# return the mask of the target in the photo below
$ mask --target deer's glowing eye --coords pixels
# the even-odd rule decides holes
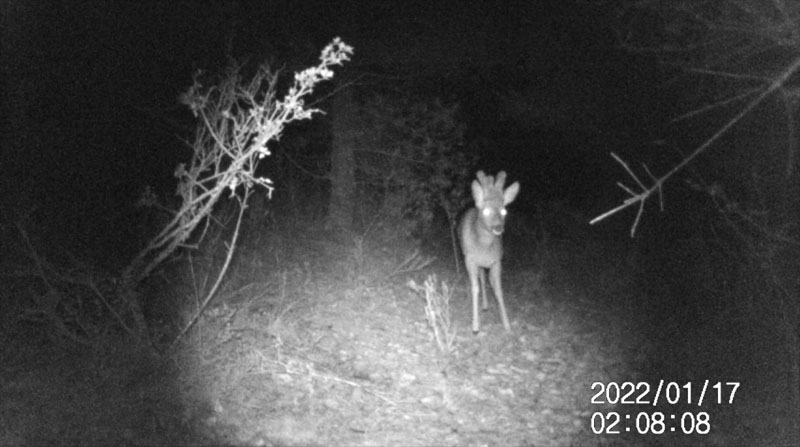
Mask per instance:
[[[500,214],[505,217],[507,213],[506,209],[504,208],[500,210]]]
[[[491,213],[491,209],[489,208],[485,208],[482,210],[482,214],[485,216],[489,216]]]

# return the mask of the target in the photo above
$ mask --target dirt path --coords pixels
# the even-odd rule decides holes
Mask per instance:
[[[772,332],[747,319],[737,323],[721,317],[683,327],[686,312],[665,295],[647,297],[630,277],[631,265],[615,261],[606,247],[550,247],[543,267],[532,271],[519,261],[503,273],[512,332],[504,332],[494,301],[482,318],[482,333],[475,337],[470,330],[470,307],[464,278],[443,276],[454,289],[449,308],[457,333],[450,354],[439,349],[425,315],[423,298],[403,283],[412,277],[420,284],[429,273],[418,272],[391,280],[367,280],[392,269],[361,262],[362,275],[337,256],[319,256],[315,264],[305,251],[292,263],[284,249],[283,265],[296,266],[278,274],[263,274],[263,282],[242,279],[243,286],[225,288],[191,333],[179,354],[160,359],[131,349],[126,340],[109,340],[91,348],[56,343],[45,338],[46,326],[21,326],[14,331],[0,330],[0,446],[168,446],[384,446],[716,446],[797,445],[792,436],[785,377],[786,364]],[[593,384],[655,383],[669,380],[678,388],[736,381],[742,386],[734,402],[696,407],[592,404]],[[637,415],[710,413],[712,430],[706,435],[673,433],[658,435],[596,435],[597,417],[612,410]],[[656,303],[676,308],[679,312],[645,312]]]
[[[511,273],[507,284],[512,332],[504,332],[495,306],[483,315],[483,332],[477,337],[470,332],[470,307],[463,285],[456,288],[451,304],[452,318],[458,329],[452,353],[441,352],[425,317],[423,299],[404,285],[343,287],[341,282],[312,281],[285,288],[269,284],[250,286],[240,299],[218,305],[205,315],[183,353],[161,361],[110,342],[92,349],[60,347],[31,335],[3,340],[0,376],[0,445],[85,445],[160,446],[164,445],[289,446],[568,446],[755,445],[730,443],[723,431],[735,432],[742,405],[718,408],[731,414],[728,422],[716,418],[710,436],[642,436],[631,434],[602,436],[592,433],[592,416],[612,407],[591,404],[593,383],[650,380],[639,374],[652,362],[651,353],[634,351],[644,346],[621,320],[578,291],[567,289],[534,290],[524,273]]]
[[[1,408],[1,445],[162,445],[178,443],[186,445],[494,445],[596,445],[600,439],[586,431],[591,381],[604,379],[597,373],[612,362],[594,334],[580,334],[565,315],[547,311],[527,315],[519,297],[512,302],[512,333],[504,332],[495,308],[484,314],[484,331],[477,338],[469,330],[469,304],[454,297],[453,318],[459,329],[452,354],[439,351],[424,315],[422,299],[405,286],[308,289],[286,312],[276,316],[275,297],[220,307],[203,320],[192,351],[184,353],[177,361],[153,362],[121,350],[77,350],[28,348],[5,351]]]
[[[218,318],[230,320],[230,337],[220,350],[209,350],[200,356],[210,361],[191,370],[204,372],[196,376],[195,383],[216,384],[207,394],[215,404],[215,414],[204,421],[210,431],[219,433],[221,427],[231,427],[236,437],[225,441],[253,445],[553,445],[596,445],[601,439],[587,432],[587,422],[593,409],[589,404],[591,382],[604,380],[619,359],[608,354],[614,350],[600,345],[602,338],[573,326],[568,315],[547,310],[546,321],[525,313],[516,300],[511,333],[504,332],[495,308],[484,314],[485,331],[476,337],[469,330],[468,302],[453,300],[454,318],[459,328],[453,354],[441,353],[425,320],[422,299],[406,287],[360,288],[343,291],[314,293],[323,298],[305,309],[302,304],[276,321],[267,314],[230,309]],[[224,355],[230,362],[218,361]]]

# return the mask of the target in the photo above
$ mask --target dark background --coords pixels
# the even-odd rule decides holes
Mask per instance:
[[[162,192],[174,190],[173,170],[191,154],[181,139],[191,138],[193,123],[190,112],[176,98],[190,83],[194,70],[221,71],[229,56],[257,63],[269,60],[289,71],[314,64],[321,48],[337,35],[355,48],[355,56],[345,69],[379,78],[436,79],[446,99],[460,103],[468,139],[486,141],[491,149],[480,162],[490,170],[505,169],[525,185],[520,206],[550,199],[569,202],[589,213],[598,213],[616,204],[625,195],[613,184],[625,175],[608,155],[611,150],[646,161],[659,173],[680,156],[651,143],[658,137],[674,100],[665,70],[649,55],[632,55],[616,47],[614,10],[599,3],[562,1],[482,2],[99,2],[6,2],[4,32],[4,90],[3,199],[4,209],[36,207],[39,222],[65,236],[61,244],[113,245],[128,218],[126,214],[147,184]],[[518,98],[514,105],[498,98]]]
[[[85,276],[94,279],[95,267],[114,277],[157,226],[142,225],[136,203],[148,185],[162,198],[175,200],[175,167],[189,160],[196,119],[178,99],[198,69],[220,74],[232,57],[253,67],[267,60],[287,75],[316,64],[321,50],[339,35],[356,53],[317,94],[315,106],[332,111],[331,95],[343,80],[406,87],[416,95],[458,105],[466,147],[479,148],[473,170],[505,171],[522,185],[505,232],[504,281],[523,313],[526,332],[551,334],[534,343],[554,352],[565,348],[582,365],[584,345],[577,333],[612,334],[609,345],[628,340],[630,371],[649,373],[650,384],[671,375],[694,381],[742,380],[744,403],[718,409],[737,413],[729,425],[755,439],[796,439],[798,388],[798,308],[797,162],[798,116],[797,76],[793,76],[663,186],[660,196],[649,198],[632,240],[635,206],[590,227],[588,221],[628,198],[617,182],[639,189],[610,153],[619,154],[648,187],[709,139],[797,58],[797,11],[792,2],[746,1],[673,2],[696,14],[695,23],[665,2],[614,2],[579,0],[469,1],[2,1],[0,189],[0,265],[13,275],[19,265],[28,268],[4,289],[2,317],[17,322],[58,296],[34,261],[34,253],[56,266],[90,265]],[[358,294],[342,293],[362,308],[362,294],[372,294],[357,269],[388,275],[355,237],[337,245],[312,219],[323,216],[330,182],[281,173],[276,155],[261,164],[277,185],[274,197],[258,217],[287,216],[283,227],[256,220],[249,235],[238,239],[229,288],[240,282],[248,303],[268,296],[250,292],[253,283],[271,287],[279,272],[298,272],[303,284],[340,279],[358,286]],[[229,238],[210,239],[209,246],[167,265],[141,302],[166,306],[145,314],[173,316],[152,325],[176,330],[182,305],[195,316],[196,265],[223,265],[215,255]],[[319,115],[309,122],[291,124],[278,144],[308,153],[322,177],[330,157],[330,116]],[[455,275],[447,224],[440,218],[438,255],[446,275]],[[695,55],[666,51],[668,44],[712,43]],[[298,183],[313,191],[314,203],[286,200]],[[86,290],[62,301],[83,306],[97,297]],[[716,20],[718,11],[742,26],[730,34]],[[655,7],[641,16],[619,8],[633,3]],[[398,247],[380,247],[385,258],[402,256]],[[19,236],[17,221],[30,234],[31,246]],[[308,294],[318,300],[337,298],[325,291]],[[720,106],[682,119],[677,118],[712,104]],[[747,439],[737,444],[709,440],[712,445],[757,445]],[[569,318],[570,324],[550,326],[559,314]],[[345,327],[352,322],[347,310],[340,311]],[[50,320],[45,320],[41,334],[51,335]],[[718,74],[699,73],[707,62]],[[467,285],[462,274],[453,284]]]

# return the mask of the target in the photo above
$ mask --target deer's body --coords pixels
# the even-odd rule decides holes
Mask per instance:
[[[459,234],[467,273],[469,277],[473,308],[473,318],[472,327],[474,334],[480,331],[478,304],[478,294],[482,295],[484,311],[488,306],[483,269],[488,269],[490,274],[490,282],[499,306],[504,329],[511,330],[505,307],[501,282],[501,261],[503,253],[502,238],[506,213],[505,206],[514,200],[519,191],[520,183],[516,182],[504,190],[505,172],[498,173],[496,181],[492,176],[487,176],[480,170],[477,175],[478,179],[473,181],[471,186],[475,207],[467,211],[463,217],[459,226]]]

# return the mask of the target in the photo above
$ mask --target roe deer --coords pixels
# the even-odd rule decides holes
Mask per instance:
[[[460,239],[466,270],[469,277],[473,308],[472,331],[477,334],[480,328],[478,308],[479,287],[482,294],[484,311],[488,306],[483,269],[489,269],[491,285],[499,305],[503,326],[509,332],[510,327],[504,303],[501,281],[502,236],[505,218],[507,213],[505,207],[515,199],[520,189],[520,183],[516,182],[503,190],[506,174],[503,170],[499,172],[496,180],[491,176],[487,176],[480,170],[471,185],[472,195],[476,206],[466,212],[459,226]]]

